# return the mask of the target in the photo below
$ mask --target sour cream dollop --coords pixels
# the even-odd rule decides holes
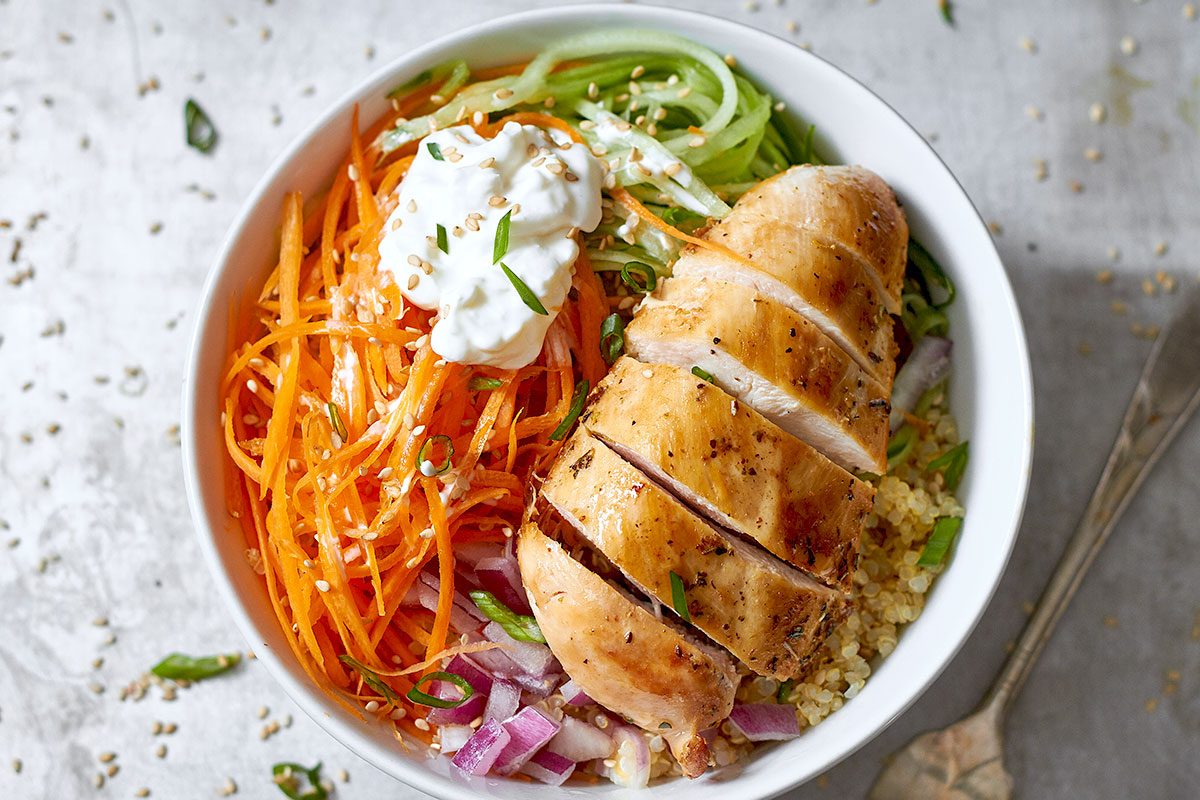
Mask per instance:
[[[579,250],[574,233],[594,230],[601,220],[601,190],[605,168],[583,145],[575,144],[558,132],[510,122],[492,139],[484,139],[467,125],[434,132],[424,139],[400,188],[397,206],[388,219],[379,249],[379,270],[390,272],[408,302],[439,313],[429,340],[433,351],[449,361],[514,369],[531,364],[540,352],[545,335],[566,300]],[[501,260],[536,296],[550,314],[541,316],[526,304],[492,255],[500,220],[511,211],[507,250]],[[444,226],[447,253],[438,246],[438,225]]]

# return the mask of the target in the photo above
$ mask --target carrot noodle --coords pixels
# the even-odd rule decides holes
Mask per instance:
[[[378,273],[378,244],[416,152],[416,142],[384,156],[365,144],[397,119],[427,107],[435,90],[427,86],[393,102],[393,111],[362,131],[355,108],[346,151],[326,191],[305,203],[297,192],[283,198],[278,260],[247,307],[229,322],[234,333],[220,386],[221,432],[235,479],[226,481],[229,512],[237,519],[288,647],[311,679],[361,715],[368,700],[380,704],[375,715],[412,740],[429,743],[432,735],[415,724],[428,710],[405,699],[417,674],[427,674],[456,654],[478,652],[496,645],[460,642],[451,621],[456,593],[455,563],[460,546],[477,542],[502,543],[520,525],[532,476],[544,473],[561,445],[548,437],[567,415],[576,383],[584,379],[594,386],[607,370],[599,348],[599,329],[611,303],[581,244],[568,301],[552,324],[536,363],[510,371],[445,362],[428,345],[432,313],[408,304],[389,277]],[[419,471],[418,455],[428,436],[450,436],[455,455],[448,473],[428,478]],[[508,120],[558,130],[581,142],[580,133],[558,118],[535,112],[518,112],[476,125],[482,135],[494,135]],[[392,721],[392,700],[376,691],[339,657],[351,656],[386,684],[407,714]],[[407,600],[425,570],[438,576],[438,600],[433,612]],[[519,65],[476,74],[478,81],[521,72]],[[470,389],[473,376],[500,381],[497,388]]]
[[[753,261],[717,242],[688,234],[674,227],[649,210],[624,187],[617,186],[609,190],[612,197],[645,222],[671,237],[703,249],[707,249],[757,269]]]

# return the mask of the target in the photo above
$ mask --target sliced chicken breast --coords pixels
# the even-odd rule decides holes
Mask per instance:
[[[749,538],[828,585],[849,592],[864,518],[872,508],[874,491],[870,484],[859,480],[804,443],[787,434],[743,403],[731,414],[729,395],[678,366],[663,364],[645,365],[623,356],[595,390],[581,420],[588,432],[709,519]]]
[[[908,225],[891,187],[875,173],[858,166],[809,166],[793,167],[762,182],[740,199],[737,205],[744,212],[774,218],[795,229],[810,232],[818,241],[850,254],[867,267],[889,311],[899,314],[901,289],[907,262]]]
[[[584,430],[577,430],[551,469],[542,488],[542,496],[559,515],[617,567],[639,589],[670,609],[678,599],[687,608],[676,612],[757,673],[783,679],[794,677],[836,624],[850,612],[849,600],[842,594],[813,580],[765,551],[715,527],[697,515]]]
[[[684,634],[677,626],[654,616],[650,611],[576,561],[556,542],[544,535],[535,523],[521,528],[517,554],[528,597],[541,631],[566,672],[597,703],[625,717],[647,731],[663,735],[687,777],[696,777],[706,770],[710,752],[700,732],[721,723],[731,711],[738,680],[734,664],[726,653]]]
[[[625,330],[626,352],[643,362],[674,364],[690,371],[694,366],[711,375],[717,385],[848,470],[882,473],[886,470],[889,404],[887,390],[809,321],[792,310],[744,286],[707,278],[672,278],[663,282],[652,296],[648,297]]]
[[[896,346],[893,334],[893,323],[870,269],[852,255],[779,218],[748,210],[743,201],[736,204],[731,214],[706,234],[706,238],[723,245],[752,263],[690,245],[673,266],[673,275],[684,277],[711,277],[745,285],[803,315],[846,351],[866,371],[888,388],[894,378]]]

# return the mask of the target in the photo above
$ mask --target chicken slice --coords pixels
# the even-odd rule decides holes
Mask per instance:
[[[709,750],[700,732],[719,724],[730,713],[738,680],[733,662],[726,653],[684,634],[674,625],[659,619],[629,596],[583,566],[531,522],[520,530],[517,554],[530,604],[544,637],[567,673],[597,703],[623,716],[646,730],[663,736],[688,778],[702,774],[708,766]]]
[[[765,551],[715,527],[698,516],[599,441],[580,428],[559,455],[542,488],[542,496],[561,517],[617,567],[641,591],[671,609],[681,586],[684,606],[676,612],[756,672],[783,680],[794,677],[836,624],[850,612],[849,598],[801,573]]]
[[[871,510],[875,490],[859,480],[798,439],[793,438],[743,403],[731,414],[729,395],[678,366],[662,364],[645,365],[623,356],[596,389],[581,420],[588,432],[711,520],[752,539],[776,555],[828,584],[849,592],[864,518]]]
[[[859,166],[796,166],[763,181],[740,199],[737,205],[740,211],[777,219],[795,230],[809,232],[817,241],[856,258],[868,268],[867,273],[875,283],[888,310],[899,314],[901,289],[907,263],[908,228],[905,216],[888,184],[875,173]]]
[[[731,213],[705,236],[747,259],[752,265],[713,250],[689,246],[673,267],[673,275],[684,277],[711,277],[745,285],[803,315],[846,351],[864,369],[889,389],[894,376],[896,347],[891,317],[868,267],[848,253],[777,217],[765,216],[748,209],[743,202],[736,205]]]
[[[885,473],[889,407],[887,390],[803,316],[745,286],[707,278],[670,278],[644,301],[625,331],[626,352],[643,362],[674,364],[690,371],[694,366],[711,376],[717,385],[848,470]]]

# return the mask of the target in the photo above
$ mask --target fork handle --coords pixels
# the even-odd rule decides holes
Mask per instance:
[[[1138,384],[1105,467],[1080,522],[1012,653],[983,703],[983,707],[991,707],[1001,719],[1021,687],[1092,563],[1147,476],[1200,403],[1200,392],[1194,392],[1175,408],[1163,408],[1156,381],[1155,366],[1160,348],[1156,347]]]

